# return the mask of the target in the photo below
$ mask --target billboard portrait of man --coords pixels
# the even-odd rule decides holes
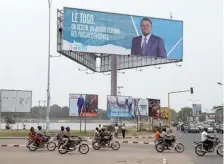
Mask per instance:
[[[167,56],[165,48],[163,39],[153,34],[152,33],[152,24],[151,20],[147,18],[143,18],[140,23],[142,33],[143,34],[132,39],[131,55],[138,55],[156,57],[163,58],[167,58]]]
[[[82,111],[82,109],[84,105],[85,101],[82,95],[80,95],[77,102],[78,111],[79,117]]]

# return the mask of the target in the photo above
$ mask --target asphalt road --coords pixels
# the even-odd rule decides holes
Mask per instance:
[[[202,157],[200,157],[195,154],[194,145],[194,141],[200,140],[201,138],[201,134],[195,133],[184,133],[177,131],[176,133],[175,131],[177,138],[178,136],[178,141],[184,144],[185,148],[185,153],[194,163],[195,164],[222,164],[223,160],[223,157],[218,156],[216,153],[217,152],[211,153],[209,153]],[[216,135],[223,143],[223,135],[221,134],[216,134]],[[211,135],[213,135],[212,133]]]
[[[121,149],[118,151],[113,151],[110,149],[103,149],[98,151],[94,151],[91,147],[90,152],[86,155],[81,155],[77,151],[64,155],[60,155],[57,151],[53,152],[49,152],[46,150],[39,150],[35,152],[30,152],[27,148],[23,147],[15,148],[12,147],[0,148],[0,154],[1,164],[5,164],[12,163],[21,164],[17,162],[20,161],[21,163],[28,163],[28,161],[35,160],[39,161],[38,164],[41,161],[45,163],[50,162],[57,164],[57,163],[64,164],[70,163],[74,161],[80,163],[87,164],[94,163],[103,164],[116,163],[123,164],[126,160],[126,164],[131,163],[139,163],[136,161],[141,161],[142,164],[149,162],[155,164],[163,164],[163,159],[167,160],[169,164],[180,164],[180,160],[182,164],[221,164],[223,159],[223,158],[219,156],[214,153],[210,154],[206,154],[204,157],[200,157],[195,154],[193,141],[200,140],[200,134],[192,134],[177,132],[175,132],[178,138],[178,141],[182,142],[185,146],[185,152],[180,154],[172,151],[167,151],[163,153],[157,153],[153,145],[131,144],[121,144]],[[16,139],[18,140],[10,139],[6,140],[0,139],[0,144],[26,144],[26,140]],[[135,141],[143,141],[144,139],[135,139]],[[222,134],[217,135],[222,139]],[[145,139],[145,141],[153,141],[151,140]],[[65,156],[68,156],[64,162]],[[92,143],[86,142],[90,145]],[[32,164],[36,164],[33,161]]]

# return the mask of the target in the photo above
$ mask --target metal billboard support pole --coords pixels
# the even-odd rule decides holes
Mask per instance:
[[[116,55],[111,55],[111,95],[113,96],[117,96],[117,59]]]
[[[51,28],[51,8],[52,0],[48,0],[49,14],[49,22],[48,37],[48,70],[47,85],[47,101],[46,116],[46,132],[49,128],[49,121],[50,105],[50,56],[51,58],[50,51],[50,47],[51,39],[50,41],[51,34],[50,36]]]
[[[111,95],[113,96],[117,96],[117,56],[115,55],[111,55]],[[119,116],[117,120],[118,122],[119,118]]]

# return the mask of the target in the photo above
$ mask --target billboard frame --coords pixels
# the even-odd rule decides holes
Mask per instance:
[[[102,11],[87,9],[68,7],[63,7],[63,9],[61,10],[57,9],[57,52],[66,57],[78,63],[94,72],[100,73],[105,72],[113,71],[112,64],[113,66],[112,61],[108,59],[108,57],[113,56],[118,56],[118,60],[119,58],[123,59],[128,57],[128,59],[125,63],[128,63],[126,67],[124,63],[123,67],[118,67],[117,70],[121,70],[137,68],[143,67],[152,66],[163,64],[177,63],[183,61],[183,56],[184,46],[182,49],[182,59],[167,59],[155,57],[151,57],[139,56],[137,57],[142,60],[148,59],[152,61],[151,62],[146,62],[146,64],[136,64],[135,67],[133,63],[135,60],[129,58],[134,58],[137,56],[135,55],[126,55],[99,53],[93,53],[77,51],[71,51],[63,50],[63,18],[64,10],[65,8],[70,9],[76,9],[88,11],[92,11],[111,14],[122,15],[134,16],[147,17],[147,16],[136,15],[128,14],[117,13]],[[150,18],[165,20],[182,22],[182,23],[184,27],[184,22],[181,20],[166,19],[164,18],[148,17]],[[96,66],[96,59],[99,58],[100,60],[100,66]],[[122,60],[116,62],[116,66],[120,63],[121,66],[122,64]],[[184,28],[182,28],[182,37],[183,37],[183,31]],[[81,60],[76,56],[81,56]],[[183,44],[184,42],[184,38],[183,38],[182,39]],[[92,60],[87,59],[90,57]],[[104,63],[102,61],[108,61]],[[155,62],[153,62],[154,59]],[[159,59],[161,60],[156,60]]]
[[[30,112],[17,112],[15,107],[15,112],[8,112],[10,113],[30,113],[31,112],[32,104],[32,98],[33,94],[31,90],[20,90],[6,89],[0,89],[0,113],[7,113],[7,112],[3,112],[2,109],[2,100],[1,99],[2,91],[14,91],[19,92],[17,91],[24,92],[30,92],[31,93],[31,97],[30,102],[31,100],[30,107]],[[0,118],[1,120],[1,116]]]

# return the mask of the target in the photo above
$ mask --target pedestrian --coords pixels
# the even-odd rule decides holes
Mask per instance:
[[[99,133],[100,133],[102,129],[101,124],[99,124],[98,131],[99,129]]]
[[[115,134],[114,133],[115,138],[118,138],[118,130],[119,128],[117,123],[114,128]]]
[[[124,123],[121,129],[122,129],[122,134],[123,138],[125,138],[125,134],[127,130],[125,125]]]

